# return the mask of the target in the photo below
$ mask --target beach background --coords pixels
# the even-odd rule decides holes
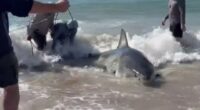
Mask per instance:
[[[187,31],[180,42],[176,41],[168,30],[168,25],[162,28],[161,22],[167,13],[167,0],[107,0],[103,1],[99,0],[70,0],[71,5],[70,10],[73,16],[79,23],[79,27],[74,46],[60,49],[59,54],[55,55],[49,54],[51,39],[48,37],[48,45],[45,51],[41,52],[34,49],[34,55],[32,55],[32,49],[30,43],[26,39],[26,26],[31,18],[19,18],[9,15],[10,21],[10,31],[15,51],[20,63],[23,67],[20,71],[19,80],[21,96],[20,106],[20,110],[146,110],[200,110],[200,73],[199,75],[200,67],[200,21],[199,23],[200,13],[199,0],[186,0],[187,9],[186,16],[186,23]],[[147,87],[143,85],[137,80],[133,78],[118,78],[105,72],[99,68],[86,65],[81,65],[84,60],[70,60],[70,63],[57,64],[60,59],[60,55],[67,54],[71,52],[78,58],[83,56],[90,52],[101,52],[116,48],[119,38],[121,27],[127,31],[130,46],[140,51],[154,64],[156,71],[163,75],[165,81],[161,86],[156,88],[152,87]],[[58,16],[58,20],[70,21],[69,13],[63,13]],[[41,2],[56,2],[45,0]],[[0,103],[2,100],[2,91],[0,91],[1,97]],[[0,110],[2,109],[0,104]]]

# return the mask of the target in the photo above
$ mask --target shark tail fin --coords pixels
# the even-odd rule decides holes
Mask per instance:
[[[117,48],[128,47],[129,47],[128,42],[127,36],[126,33],[124,29],[121,29],[120,39],[118,44]]]

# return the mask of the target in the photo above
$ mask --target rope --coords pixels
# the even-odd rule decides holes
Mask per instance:
[[[29,22],[27,26],[27,28],[30,28],[31,25],[33,26],[43,22],[47,21],[50,16],[48,17],[44,18],[46,19],[40,20],[40,21],[33,24],[30,23],[32,23],[33,19],[33,16],[29,21]],[[29,39],[31,45],[32,55],[33,57],[34,55],[34,48],[36,48],[33,43],[31,39]],[[28,36],[29,36],[29,35],[28,34]]]
[[[14,32],[28,27],[29,29],[30,25],[34,26],[32,25],[36,25],[39,24],[48,20],[48,18],[52,17],[49,15],[49,17],[44,18],[46,19],[40,20],[40,21],[33,24],[30,23],[32,23],[33,19],[33,17],[30,17],[32,18],[28,21],[28,25],[24,26],[11,30],[10,34],[11,33],[16,33]],[[35,47],[32,41],[33,40],[29,40],[31,45],[32,55],[34,55],[34,48],[36,48],[36,45]],[[70,10],[69,8],[68,10],[69,14],[73,22],[74,19]],[[54,24],[55,22],[56,21],[58,17],[58,13],[56,13],[54,20]]]
[[[11,33],[16,33],[14,32],[22,29],[26,28],[28,28],[26,27],[31,25],[31,21],[34,19],[32,18],[28,21],[28,25],[19,27],[19,28],[12,29],[10,32]],[[40,20],[40,21],[33,24],[32,23],[33,26],[39,24],[48,20],[48,18],[52,17],[50,16],[48,17],[44,18],[46,19]]]
[[[32,52],[32,56],[34,56],[34,49],[33,46],[34,48],[33,43],[30,39],[30,41]]]
[[[68,10],[69,14],[73,22],[74,19],[70,10],[69,8]]]
[[[15,33],[15,31],[20,30],[26,28],[27,28],[27,24],[26,26],[22,26],[18,28],[16,28],[10,31],[10,33]],[[36,25],[46,21],[48,20],[48,18],[52,17],[50,16],[48,17],[47,17],[44,19],[36,23],[32,24],[32,25]],[[68,10],[69,14],[73,22],[74,18],[75,17],[73,17],[71,12],[69,8]],[[31,17],[31,18],[28,22],[28,26],[30,26],[31,25],[31,21],[33,21],[33,17]],[[58,12],[57,14],[56,12],[55,19],[54,21],[57,20],[58,16]]]
[[[32,22],[30,21],[33,21],[33,18],[29,20],[28,28],[29,27],[32,25],[33,26],[43,22],[47,21],[49,17],[50,19],[51,15],[49,15],[49,16],[41,20],[40,21],[33,24],[31,24]],[[32,51],[32,55],[34,55],[34,48],[36,48],[37,50],[37,48],[33,43],[31,39],[29,40],[31,45]],[[54,24],[57,19],[58,15],[58,13],[55,13],[54,22],[53,20]]]

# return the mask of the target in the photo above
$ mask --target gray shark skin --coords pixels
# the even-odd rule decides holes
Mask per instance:
[[[159,76],[158,74],[156,75],[154,73],[154,67],[152,63],[139,51],[135,49],[129,47],[127,38],[126,33],[122,28],[119,43],[116,49],[105,52],[98,55],[93,55],[99,58],[98,59],[96,63],[99,67],[103,67],[108,73],[112,73],[119,77],[136,77],[143,80],[144,81],[149,81],[154,79],[156,77],[154,76]]]
[[[74,67],[79,67],[92,66],[102,68],[108,73],[113,74],[117,77],[123,77],[134,78],[138,79],[143,82],[143,84],[153,87],[160,87],[163,82],[162,76],[159,74],[155,74],[153,64],[139,51],[135,49],[129,47],[127,38],[126,33],[122,28],[119,43],[116,49],[111,50],[101,53],[90,53],[82,58],[75,59],[68,57],[61,57],[63,58],[59,63],[63,65],[68,65]]]

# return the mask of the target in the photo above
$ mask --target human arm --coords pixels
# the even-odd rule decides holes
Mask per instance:
[[[69,7],[70,6],[68,0],[60,0],[56,3],[50,3],[50,4],[38,2],[36,1],[33,2],[33,5],[30,11],[30,13],[50,13],[63,12],[67,11],[67,10]]]
[[[23,17],[27,16],[29,11],[30,11],[31,8],[33,3],[33,0],[1,0],[0,3],[0,12],[10,12],[14,15],[16,16]]]
[[[162,22],[163,27],[164,26],[166,21],[169,17],[169,14],[167,14]]]
[[[50,12],[54,13],[55,12],[62,12],[66,11],[69,7],[69,3],[68,0],[60,0],[56,3],[50,3],[52,4],[47,3],[43,3],[31,0],[1,0],[0,3],[0,12],[10,12],[14,15],[16,16],[23,17],[28,16],[28,13],[46,13]]]

